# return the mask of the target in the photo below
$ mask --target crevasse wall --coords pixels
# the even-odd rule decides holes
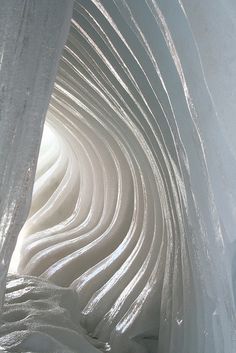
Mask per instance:
[[[78,338],[70,326],[71,341],[66,339],[65,326],[72,325],[68,320],[62,330],[60,340],[74,352],[85,336],[92,345],[87,349],[113,352],[204,353],[235,353],[235,216],[235,187],[234,94],[233,74],[235,69],[233,40],[235,5],[230,1],[180,1],[174,0],[114,1],[76,0],[69,35],[61,60],[48,113],[44,138],[41,148],[29,217],[19,237],[10,268],[19,274],[41,277],[40,288],[51,282],[61,287],[69,287],[77,295],[76,310],[68,306],[80,334]],[[63,351],[59,337],[58,319],[54,319],[54,351]],[[36,340],[26,342],[32,348]],[[48,284],[53,294],[56,288]]]

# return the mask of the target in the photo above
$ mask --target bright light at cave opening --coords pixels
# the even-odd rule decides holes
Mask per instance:
[[[50,147],[51,147],[54,142],[55,144],[55,134],[52,130],[52,128],[47,121],[46,121],[44,125],[43,135],[42,138],[39,155],[39,160],[43,154],[47,152]],[[37,176],[37,172],[36,170],[36,174]]]
[[[59,150],[59,145],[56,132],[49,122],[45,121],[44,127],[40,149],[39,154],[35,178],[35,182],[44,175],[49,166],[55,158],[57,158]],[[10,265],[9,269],[9,273],[18,273],[18,266],[20,261],[21,253],[22,243],[25,238],[29,233],[28,225],[27,221],[19,234],[18,240],[14,251],[12,256]],[[40,207],[34,201],[31,206],[27,220],[31,217],[33,209],[34,210]],[[34,200],[35,196],[38,192],[36,183],[35,183],[32,196],[32,200]],[[39,198],[37,203],[42,204],[43,202],[43,198]],[[42,182],[47,183],[48,181],[43,178]]]

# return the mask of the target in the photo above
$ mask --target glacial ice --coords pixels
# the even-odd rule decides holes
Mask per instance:
[[[235,97],[234,80],[236,68],[235,25],[236,8],[232,0],[109,0],[75,0],[69,35],[61,58],[47,115],[35,179],[29,216],[18,237],[10,268],[16,277],[9,277],[8,287],[15,289],[7,293],[0,331],[0,345],[9,351],[56,352],[95,352],[110,351],[114,353],[232,353],[236,352],[235,273],[235,187],[236,175],[235,152]],[[55,74],[55,67],[66,32],[70,9],[69,3],[27,1],[21,17],[28,19],[24,11],[42,11],[35,28],[33,22],[18,29],[19,11],[12,18],[2,14],[14,14],[11,0],[0,15],[0,33],[6,25],[17,37],[20,50],[27,51],[22,65],[21,54],[12,62],[19,66],[16,78],[9,67],[0,66],[1,83],[9,82],[7,99],[2,95],[4,123],[1,130],[0,166],[2,185],[1,196],[5,203],[1,211],[1,257],[3,261],[1,293],[3,299],[5,277],[18,233],[26,218],[41,134],[42,124]],[[33,37],[53,44],[33,46]],[[45,12],[45,6],[55,7],[57,16]],[[49,309],[51,316],[42,312],[41,304]],[[25,335],[15,334],[23,324]],[[43,25],[42,15],[47,16],[48,26]],[[4,48],[3,59],[11,56]],[[11,49],[10,36],[4,42]],[[15,114],[6,114],[13,105]],[[27,40],[21,39],[25,29]],[[51,55],[47,47],[56,49]],[[61,6],[68,10],[64,16]],[[24,289],[16,287],[20,281]],[[46,342],[40,347],[39,339]],[[36,28],[41,25],[41,34]],[[27,190],[24,185],[27,175]],[[12,204],[17,211],[17,219]]]

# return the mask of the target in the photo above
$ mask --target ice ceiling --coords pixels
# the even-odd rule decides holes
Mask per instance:
[[[235,222],[236,142],[235,98],[236,52],[234,41],[236,33],[236,7],[232,0],[75,0],[69,33],[59,64],[55,81],[56,66],[68,31],[72,8],[71,1],[12,1],[1,1],[0,32],[1,137],[0,141],[1,215],[1,302],[6,288],[5,302],[1,313],[0,346],[7,352],[46,352],[179,353],[236,353],[236,324],[235,307],[236,285]],[[28,219],[17,236],[27,217],[44,119],[54,81],[54,87],[46,119]],[[6,274],[15,244],[10,269],[6,284]]]

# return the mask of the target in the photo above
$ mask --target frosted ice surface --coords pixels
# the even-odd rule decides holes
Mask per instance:
[[[31,192],[44,120],[48,105],[55,76],[57,63],[65,40],[71,14],[72,2],[59,0],[45,1],[21,1],[13,0],[7,1],[1,0],[0,5],[0,132],[0,254],[0,308],[2,304],[5,279],[13,249],[19,232],[26,219],[31,198]]]

